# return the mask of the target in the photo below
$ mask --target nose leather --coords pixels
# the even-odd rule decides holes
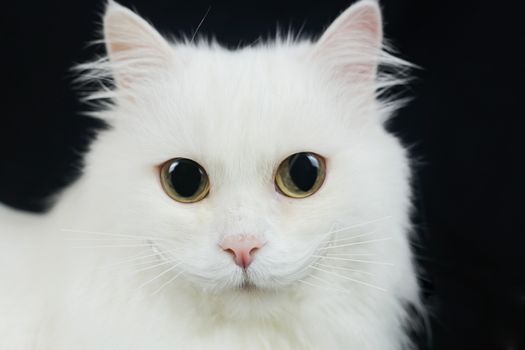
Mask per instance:
[[[221,243],[220,242],[220,247],[226,252],[232,255],[236,264],[245,270],[252,262],[254,253],[261,248],[264,244],[259,238],[253,235],[233,235],[225,237]]]

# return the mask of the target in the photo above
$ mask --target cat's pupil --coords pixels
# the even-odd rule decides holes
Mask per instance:
[[[289,171],[290,177],[299,190],[306,192],[310,190],[314,185],[316,181],[318,176],[319,166],[319,161],[312,154],[306,153],[298,153],[293,156],[289,158]]]
[[[170,179],[172,188],[182,197],[191,197],[195,195],[200,186],[203,179],[203,174],[198,164],[188,159],[179,159],[172,163],[169,168],[169,179]]]

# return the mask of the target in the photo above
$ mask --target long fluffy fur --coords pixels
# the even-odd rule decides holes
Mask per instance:
[[[0,249],[0,314],[0,348],[49,350],[84,349],[360,349],[401,350],[411,346],[405,331],[408,316],[404,306],[409,302],[419,308],[418,289],[409,246],[410,224],[410,171],[407,153],[397,139],[384,130],[383,123],[400,103],[388,98],[388,88],[405,82],[408,64],[373,42],[382,38],[380,28],[357,22],[366,18],[380,22],[378,4],[372,0],[363,0],[342,14],[319,40],[278,39],[232,51],[212,42],[185,40],[168,44],[149,24],[130,11],[111,1],[105,15],[104,34],[109,56],[78,66],[79,83],[90,88],[86,100],[98,103],[93,115],[109,122],[113,128],[101,134],[87,158],[85,176],[64,193],[53,212],[40,219],[2,209],[0,213],[2,231]],[[276,166],[288,155],[303,151],[317,152],[327,158],[327,179],[317,194],[302,200],[288,199],[275,191],[273,178]],[[164,194],[158,180],[158,164],[179,156],[195,159],[207,170],[212,185],[209,197],[192,205],[176,203]],[[268,244],[258,251],[253,264],[243,273],[217,245],[226,236],[248,232],[264,238]],[[242,288],[247,275],[255,288]],[[350,41],[330,39],[331,32]]]

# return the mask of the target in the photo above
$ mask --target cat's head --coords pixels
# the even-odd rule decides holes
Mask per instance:
[[[363,0],[349,8],[315,41],[278,40],[232,51],[213,43],[185,41],[169,43],[138,15],[114,3],[110,3],[104,18],[104,38],[109,58],[82,66],[86,79],[101,81],[112,76],[116,87],[95,92],[90,98],[111,99],[111,104],[96,115],[110,122],[112,129],[101,136],[88,163],[88,174],[100,184],[100,213],[110,215],[118,231],[144,239],[166,264],[164,277],[174,277],[207,292],[226,293],[242,290],[277,291],[294,288],[341,290],[366,287],[351,280],[374,284],[374,277],[366,274],[384,267],[366,261],[385,262],[386,242],[376,232],[391,232],[394,236],[406,224],[409,201],[408,168],[404,150],[382,126],[393,104],[380,101],[378,92],[397,80],[378,74],[378,67],[383,64],[403,67],[403,63],[384,52],[380,9],[375,1]],[[330,251],[329,244],[342,246]],[[352,270],[366,273],[350,275]]]

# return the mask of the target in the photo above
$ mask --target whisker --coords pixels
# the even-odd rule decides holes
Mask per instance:
[[[156,256],[152,256],[151,258],[145,261],[137,262],[133,262],[133,261],[129,263],[130,267],[136,268],[142,266],[151,264],[155,263],[159,261],[159,258]],[[102,269],[106,271],[115,270],[115,267],[111,268]],[[119,267],[118,265],[117,268]]]
[[[151,250],[148,249],[147,251],[143,251],[131,257],[124,260],[109,264],[103,267],[97,268],[95,270],[106,271],[110,271],[115,269],[122,265],[129,263],[133,267],[139,267],[143,265],[151,264],[157,261],[161,258],[158,252],[151,253]],[[172,253],[178,251],[178,249],[172,249],[165,252],[167,253]],[[150,254],[143,255],[139,255],[147,252]],[[150,258],[149,260],[143,261],[142,260]]]
[[[161,285],[157,290],[152,293],[152,297],[153,296],[157,294],[166,286],[170,284],[176,280],[184,271],[179,271],[175,276],[171,278],[166,282]]]
[[[166,274],[178,267],[182,262],[180,262],[173,265],[173,266],[165,270],[157,275],[153,278],[140,285],[137,289],[141,289],[145,287],[145,286],[149,284]]]
[[[313,266],[311,266],[311,268],[326,273],[354,282],[359,284],[373,288],[379,290],[383,292],[387,292],[387,290],[383,288],[374,285],[366,282],[349,277],[345,275],[340,274],[336,272],[333,272],[329,271]]]
[[[368,275],[373,276],[373,274],[369,272],[361,270],[344,267],[335,265],[326,265],[321,263],[317,263],[312,265],[317,266],[331,268],[347,271],[359,273]]]
[[[134,257],[127,258],[124,260],[106,265],[106,267],[109,267],[121,265],[126,263],[136,261],[134,260],[139,260],[146,259],[146,258],[158,256],[158,253],[151,253],[150,249],[141,252],[133,256]],[[139,256],[137,255],[148,253],[150,254]]]
[[[351,294],[348,290],[343,288],[339,288],[336,283],[330,281],[322,278],[316,275],[311,274],[310,277],[320,281],[324,283],[326,285],[330,286],[330,288],[346,293]]]
[[[141,272],[156,268],[156,267],[163,266],[169,264],[173,264],[174,261],[163,261],[163,262],[143,268],[130,272],[131,274],[135,274]]]
[[[96,231],[83,230],[75,229],[64,228],[60,229],[60,231],[65,232],[87,234],[94,235],[111,236],[120,237],[124,237],[136,239],[156,240],[159,241],[173,241],[167,238],[166,238],[150,236],[134,235],[117,233],[111,233]]]
[[[77,249],[86,249],[105,248],[129,248],[148,247],[152,245],[150,244],[126,244],[122,245],[106,245],[78,246],[73,246],[70,248]]]
[[[304,263],[296,272],[297,274],[301,274],[302,273],[306,270],[312,265],[320,261],[321,259],[318,257],[310,256]]]
[[[302,279],[298,280],[298,281],[304,284],[317,288],[325,289],[330,290],[336,291],[342,293],[348,294],[349,292],[345,290],[338,289],[331,287],[317,285],[309,282]]]
[[[366,241],[356,242],[332,246],[328,246],[319,248],[319,250],[333,249],[337,248],[353,246],[358,245],[368,244],[378,242],[386,241],[391,239],[391,237],[387,237],[385,238],[375,239]]]
[[[357,224],[353,224],[336,230],[327,232],[326,234],[328,235],[343,232],[349,230],[353,228],[360,227],[379,222],[392,218],[392,216],[387,216],[380,218],[363,222]]]
[[[378,232],[378,231],[374,230],[376,231],[372,231],[364,233],[353,235],[349,237],[338,239],[330,240],[326,241],[329,243],[342,242],[354,240],[354,239],[363,237],[367,236],[372,235]]]
[[[199,30],[203,24],[211,9],[211,5],[207,10],[205,14],[199,23],[196,29],[191,38],[190,43],[193,43],[196,37]]]
[[[248,47],[250,47],[254,46],[261,41],[262,41],[262,37],[259,37],[257,38],[248,45]]]
[[[140,251],[140,252],[134,255],[123,260],[118,261],[110,264],[104,264],[104,267],[95,268],[96,270],[100,270],[104,271],[109,270],[113,267],[121,265],[128,263],[132,263],[136,261],[141,261],[139,260],[145,259],[156,256],[158,254],[150,254],[142,255],[140,254],[151,253],[149,249],[145,251]]]
[[[336,260],[349,261],[355,262],[372,264],[388,266],[394,266],[393,264],[389,263],[373,261],[364,260],[354,259],[344,258],[340,257],[326,256],[321,256],[313,255],[313,257],[328,259]]]
[[[375,256],[378,254],[364,253],[345,253],[329,252],[330,255],[325,255],[323,256],[333,257],[340,256],[344,257],[345,256],[349,257],[370,256]]]
[[[171,263],[172,262],[164,262],[160,264],[154,264],[158,262],[158,260],[157,260],[149,260],[144,262],[136,263],[130,265],[131,271],[121,266],[114,267],[110,268],[101,268],[97,269],[97,270],[105,272],[112,272],[110,271],[121,273],[133,274],[160,266]],[[146,266],[146,268],[141,268],[142,266]],[[132,270],[135,268],[140,268],[136,270]]]
[[[68,238],[65,240],[70,241],[142,241],[145,239],[141,238]]]

